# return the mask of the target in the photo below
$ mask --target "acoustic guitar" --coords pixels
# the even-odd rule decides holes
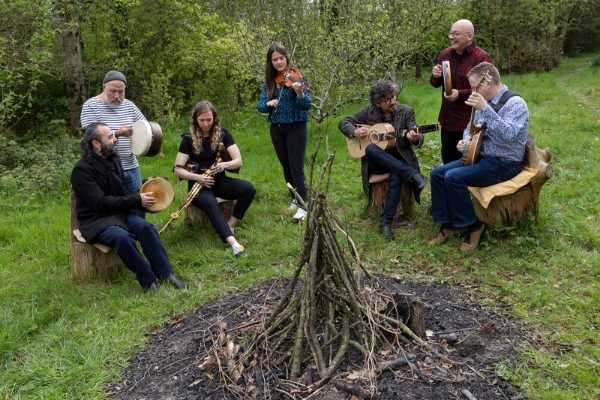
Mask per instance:
[[[370,144],[374,144],[384,150],[390,149],[396,145],[398,137],[392,124],[386,123],[379,123],[372,125],[358,125],[358,127],[363,127],[367,129],[367,135],[360,137],[346,138],[348,152],[352,158],[361,158],[365,156],[366,147]],[[438,122],[433,124],[420,125],[414,130],[418,133],[422,134],[439,130],[439,126]],[[404,130],[398,134],[402,137],[406,137],[406,134],[411,130]]]
[[[479,155],[484,138],[486,125],[485,123],[477,127],[474,122],[475,114],[475,108],[472,108],[469,124],[469,131],[471,139],[463,154],[463,165],[467,166],[475,164],[478,161]],[[488,74],[484,74],[475,89],[476,93],[484,83],[491,81]]]

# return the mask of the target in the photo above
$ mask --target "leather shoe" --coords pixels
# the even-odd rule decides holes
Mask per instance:
[[[469,231],[466,237],[465,242],[462,243],[460,247],[460,251],[465,252],[470,252],[476,250],[481,242],[486,228],[484,223],[479,223]]]
[[[460,233],[462,231],[451,228],[443,227],[442,227],[436,237],[429,241],[430,246],[431,245],[439,245],[444,243],[453,236],[454,236]]]
[[[380,225],[380,230],[385,240],[389,241],[393,241],[395,238],[392,228],[391,224],[384,223]]]
[[[154,282],[147,288],[143,288],[144,292],[148,294],[153,294],[151,295],[158,293],[159,289],[155,282]]]
[[[420,203],[420,197],[421,193],[425,187],[426,185],[426,181],[424,177],[420,174],[418,173],[414,175],[413,176],[412,181],[415,200],[419,205]]]
[[[166,278],[166,281],[170,283],[171,285],[177,289],[185,289],[187,286],[186,282],[172,273],[169,277]]]

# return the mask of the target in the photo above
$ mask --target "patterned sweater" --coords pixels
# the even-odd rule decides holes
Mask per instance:
[[[303,98],[299,99],[293,89],[287,87],[277,88],[276,86],[270,99],[267,93],[266,83],[262,84],[260,97],[257,103],[257,110],[262,113],[269,113],[268,119],[272,123],[287,123],[304,122],[308,121],[309,115],[308,113],[311,107],[312,98],[309,90],[305,88]],[[272,99],[279,99],[279,103],[277,107],[269,107],[266,103]]]

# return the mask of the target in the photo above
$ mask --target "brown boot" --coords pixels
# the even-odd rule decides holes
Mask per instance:
[[[468,236],[466,241],[462,243],[460,247],[460,251],[465,252],[471,252],[477,249],[483,237],[485,230],[485,224],[480,223],[480,225],[469,232]]]
[[[441,228],[437,236],[436,237],[429,241],[429,245],[439,245],[445,243],[450,237],[454,236],[460,232],[460,231],[454,229],[448,228]]]

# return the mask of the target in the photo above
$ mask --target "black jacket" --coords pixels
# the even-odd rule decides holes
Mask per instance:
[[[412,143],[401,134],[405,130],[415,129],[417,126],[413,109],[405,105],[397,104],[394,110],[391,123],[395,129],[397,137],[396,149],[401,158],[416,170],[420,172],[419,162],[414,152]],[[354,136],[354,131],[357,125],[362,124],[373,125],[379,123],[385,122],[382,111],[374,105],[370,105],[357,113],[342,120],[339,125],[339,129],[345,136],[350,138]],[[362,157],[362,172],[363,188],[366,194],[368,194],[368,165],[366,161],[366,157]],[[416,146],[419,147],[423,145],[423,136]]]
[[[71,175],[71,183],[76,199],[76,212],[79,223],[79,228],[83,236],[88,242],[93,243],[98,235],[108,226],[115,225],[126,227],[126,217],[132,208],[141,208],[141,198],[139,194],[126,194],[122,183],[123,172],[117,156],[107,160],[95,154],[89,159],[80,159],[75,165]]]

